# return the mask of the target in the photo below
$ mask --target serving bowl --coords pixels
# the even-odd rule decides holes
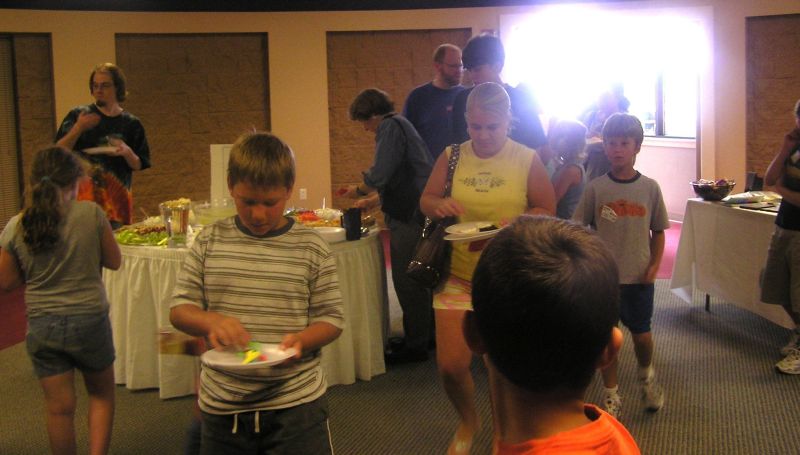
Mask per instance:
[[[345,240],[345,229],[340,227],[315,227],[314,229],[329,243],[335,243],[340,242]]]
[[[690,182],[696,195],[706,201],[719,201],[721,200],[730,194],[735,185],[735,181],[731,180],[710,181],[704,180]]]

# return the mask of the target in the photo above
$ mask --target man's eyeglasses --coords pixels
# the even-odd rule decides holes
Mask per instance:
[[[105,90],[110,89],[114,87],[113,83],[109,82],[105,82],[97,84],[92,84],[91,86],[92,90],[98,90],[102,89]]]
[[[453,64],[443,63],[444,65],[445,66],[451,69],[457,69],[461,70],[463,67],[463,65],[461,63],[457,64]]]

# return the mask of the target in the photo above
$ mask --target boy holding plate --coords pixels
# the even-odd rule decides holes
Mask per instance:
[[[205,227],[195,240],[174,289],[170,320],[175,327],[191,335],[205,337],[213,349],[240,352],[252,341],[279,344],[280,349],[296,351],[295,355],[280,365],[243,369],[227,367],[205,356],[203,361],[198,402],[203,415],[201,454],[255,453],[332,454],[327,422],[326,381],[320,363],[320,349],[339,336],[344,326],[342,301],[334,257],[328,245],[319,234],[283,215],[295,178],[294,157],[288,145],[270,133],[249,133],[240,137],[231,149],[228,171],[228,186],[238,214]]]

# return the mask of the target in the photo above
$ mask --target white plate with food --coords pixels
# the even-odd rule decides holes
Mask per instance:
[[[500,227],[492,222],[486,221],[479,221],[475,222],[468,222],[456,224],[448,227],[444,230],[449,234],[444,237],[445,240],[457,242],[462,241],[476,241],[491,238],[500,231]]]
[[[495,231],[499,229],[493,222],[487,221],[474,221],[472,222],[467,222],[455,224],[447,227],[445,230],[448,234],[461,235],[471,235],[491,231]]]
[[[115,153],[118,147],[112,146],[99,146],[95,147],[88,148],[81,150],[85,153],[90,154],[106,154]]]
[[[449,234],[444,237],[444,240],[455,242],[469,242],[487,239],[492,237],[496,235],[501,229],[495,229],[490,231],[480,232],[473,234]]]
[[[230,370],[245,370],[256,369],[271,366],[280,363],[296,354],[296,350],[292,348],[284,350],[280,348],[278,344],[265,344],[257,343],[258,356],[251,361],[248,362],[247,351],[222,351],[214,349],[206,352],[201,356],[201,361],[210,366]]]

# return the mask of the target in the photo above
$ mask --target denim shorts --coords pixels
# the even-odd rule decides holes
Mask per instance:
[[[766,303],[781,305],[785,307],[791,307],[794,312],[800,314],[800,231],[788,230],[776,226],[771,241],[766,262],[761,281],[761,300]]]
[[[29,318],[26,339],[27,350],[36,374],[40,378],[61,374],[77,368],[82,371],[99,372],[113,364],[115,356],[110,322],[107,311],[102,313],[71,315],[45,315]]]
[[[620,286],[620,321],[629,329],[632,334],[640,334],[650,332],[654,305],[654,283],[646,284],[626,284]]]
[[[216,415],[202,412],[201,455],[253,454],[288,455],[324,455],[333,453],[329,435],[327,399],[324,395],[316,400],[289,408],[265,411],[250,411],[228,415]]]

